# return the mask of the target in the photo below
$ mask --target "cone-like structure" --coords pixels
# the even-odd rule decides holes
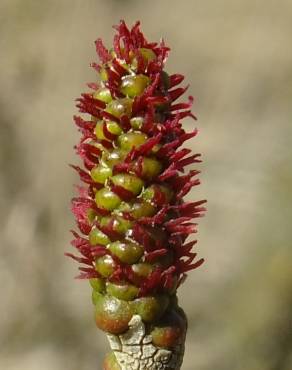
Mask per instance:
[[[168,75],[163,69],[169,50],[164,43],[149,43],[141,32],[138,21],[130,31],[122,20],[114,38],[113,49],[107,50],[99,38],[96,42],[96,48],[101,64],[92,64],[101,81],[88,84],[93,91],[81,95],[77,107],[88,116],[73,118],[83,137],[75,148],[83,163],[82,167],[72,166],[79,174],[84,186],[78,188],[79,196],[72,199],[72,208],[80,232],[73,232],[75,238],[72,242],[82,256],[68,255],[82,264],[80,278],[90,279],[97,326],[107,333],[113,352],[108,355],[104,363],[104,370],[159,369],[179,369],[181,364],[186,330],[186,317],[177,304],[176,290],[184,280],[188,271],[197,268],[203,263],[203,259],[195,260],[196,254],[191,250],[196,242],[186,242],[187,236],[197,231],[193,219],[201,216],[205,210],[202,206],[205,201],[184,202],[183,198],[199,181],[197,177],[199,171],[193,169],[186,172],[186,166],[200,161],[200,154],[193,154],[191,150],[182,147],[187,140],[197,135],[197,129],[187,134],[182,127],[181,120],[186,117],[195,118],[190,109],[193,100],[190,96],[187,103],[176,102],[187,88],[178,86],[185,78],[179,74]]]

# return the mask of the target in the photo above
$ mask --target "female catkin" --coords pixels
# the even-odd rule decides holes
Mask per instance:
[[[196,224],[192,219],[201,217],[205,210],[203,201],[186,202],[182,199],[195,186],[199,184],[198,171],[194,169],[186,171],[186,167],[200,161],[200,154],[193,154],[191,150],[183,147],[184,143],[197,135],[197,129],[187,134],[180,123],[184,117],[196,118],[191,112],[192,96],[186,103],[176,102],[188,88],[178,86],[185,78],[179,74],[169,75],[163,68],[170,49],[162,41],[158,43],[148,42],[140,30],[138,21],[130,30],[122,20],[117,27],[112,49],[107,50],[99,38],[96,42],[96,49],[101,64],[91,64],[99,76],[99,81],[88,84],[92,92],[81,94],[77,106],[84,117],[73,117],[82,137],[75,149],[83,162],[82,167],[71,165],[79,174],[84,185],[78,188],[79,196],[72,199],[72,208],[80,232],[73,231],[74,239],[71,244],[80,252],[80,256],[66,254],[81,263],[79,278],[89,279],[92,289],[92,300],[95,307],[96,326],[107,333],[113,351],[105,358],[104,370],[135,369],[179,369],[181,364],[187,323],[185,315],[177,302],[176,291],[185,278],[188,271],[197,268],[203,263],[203,258],[195,261],[196,253],[192,252],[196,241],[186,242],[187,237],[196,231]]]

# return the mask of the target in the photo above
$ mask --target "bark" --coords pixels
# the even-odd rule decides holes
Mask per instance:
[[[184,351],[185,336],[181,338],[181,340],[174,348],[168,349],[157,347],[153,345],[151,335],[147,334],[145,326],[140,316],[138,315],[134,315],[129,323],[129,330],[125,333],[121,335],[117,335],[107,334],[110,346],[115,355],[121,370],[179,370],[181,367]]]

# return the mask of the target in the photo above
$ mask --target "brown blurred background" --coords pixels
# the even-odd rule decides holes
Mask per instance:
[[[131,24],[139,18],[147,38],[157,41],[162,36],[173,49],[167,65],[167,71],[183,73],[191,84],[190,92],[198,98],[195,106],[201,135],[190,144],[204,155],[202,185],[190,194],[191,199],[208,198],[208,215],[201,221],[198,235],[200,256],[206,257],[206,264],[191,274],[180,292],[180,302],[187,312],[190,324],[183,370],[292,370],[292,226],[292,103],[292,5],[291,0],[199,0],[195,1],[71,0],[34,1],[30,0],[0,0],[0,75],[1,179],[0,190],[1,224],[0,276],[1,286],[0,315],[0,368],[10,370],[97,370],[108,347],[104,335],[95,328],[88,283],[73,280],[78,267],[62,254],[69,249],[70,234],[68,230],[74,226],[69,204],[77,178],[66,164],[77,161],[72,148],[79,137],[71,117],[75,113],[74,100],[86,88],[85,83],[95,79],[94,71],[89,68],[89,63],[96,59],[93,41],[101,36],[109,46],[113,35],[111,26],[123,18]],[[186,126],[191,127],[195,123],[186,120]]]

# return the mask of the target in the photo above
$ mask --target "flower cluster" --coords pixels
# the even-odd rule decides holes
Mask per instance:
[[[74,120],[82,136],[76,150],[82,161],[82,166],[72,165],[85,185],[78,187],[79,196],[72,199],[72,209],[80,232],[73,231],[74,239],[71,244],[79,251],[80,255],[66,254],[80,263],[80,278],[90,279],[93,290],[93,301],[96,306],[96,323],[101,329],[114,334],[124,333],[133,314],[139,314],[145,323],[153,323],[169,312],[170,306],[174,305],[176,290],[185,278],[187,272],[198,267],[203,263],[203,259],[196,259],[196,254],[193,250],[196,241],[186,242],[187,237],[197,230],[193,219],[203,216],[205,200],[187,202],[182,198],[195,186],[199,184],[198,169],[185,170],[187,166],[201,161],[200,154],[193,154],[191,150],[182,146],[186,141],[196,136],[199,131],[185,132],[181,122],[186,116],[196,119],[191,110],[193,98],[189,97],[187,102],[176,102],[188,89],[178,86],[185,78],[180,74],[169,75],[163,68],[170,49],[162,42],[148,42],[140,30],[138,21],[130,30],[122,20],[117,27],[112,49],[108,50],[99,38],[96,42],[96,49],[101,64],[92,64],[100,78],[100,82],[88,83],[91,92],[83,93],[76,104],[85,117],[75,116]]]

